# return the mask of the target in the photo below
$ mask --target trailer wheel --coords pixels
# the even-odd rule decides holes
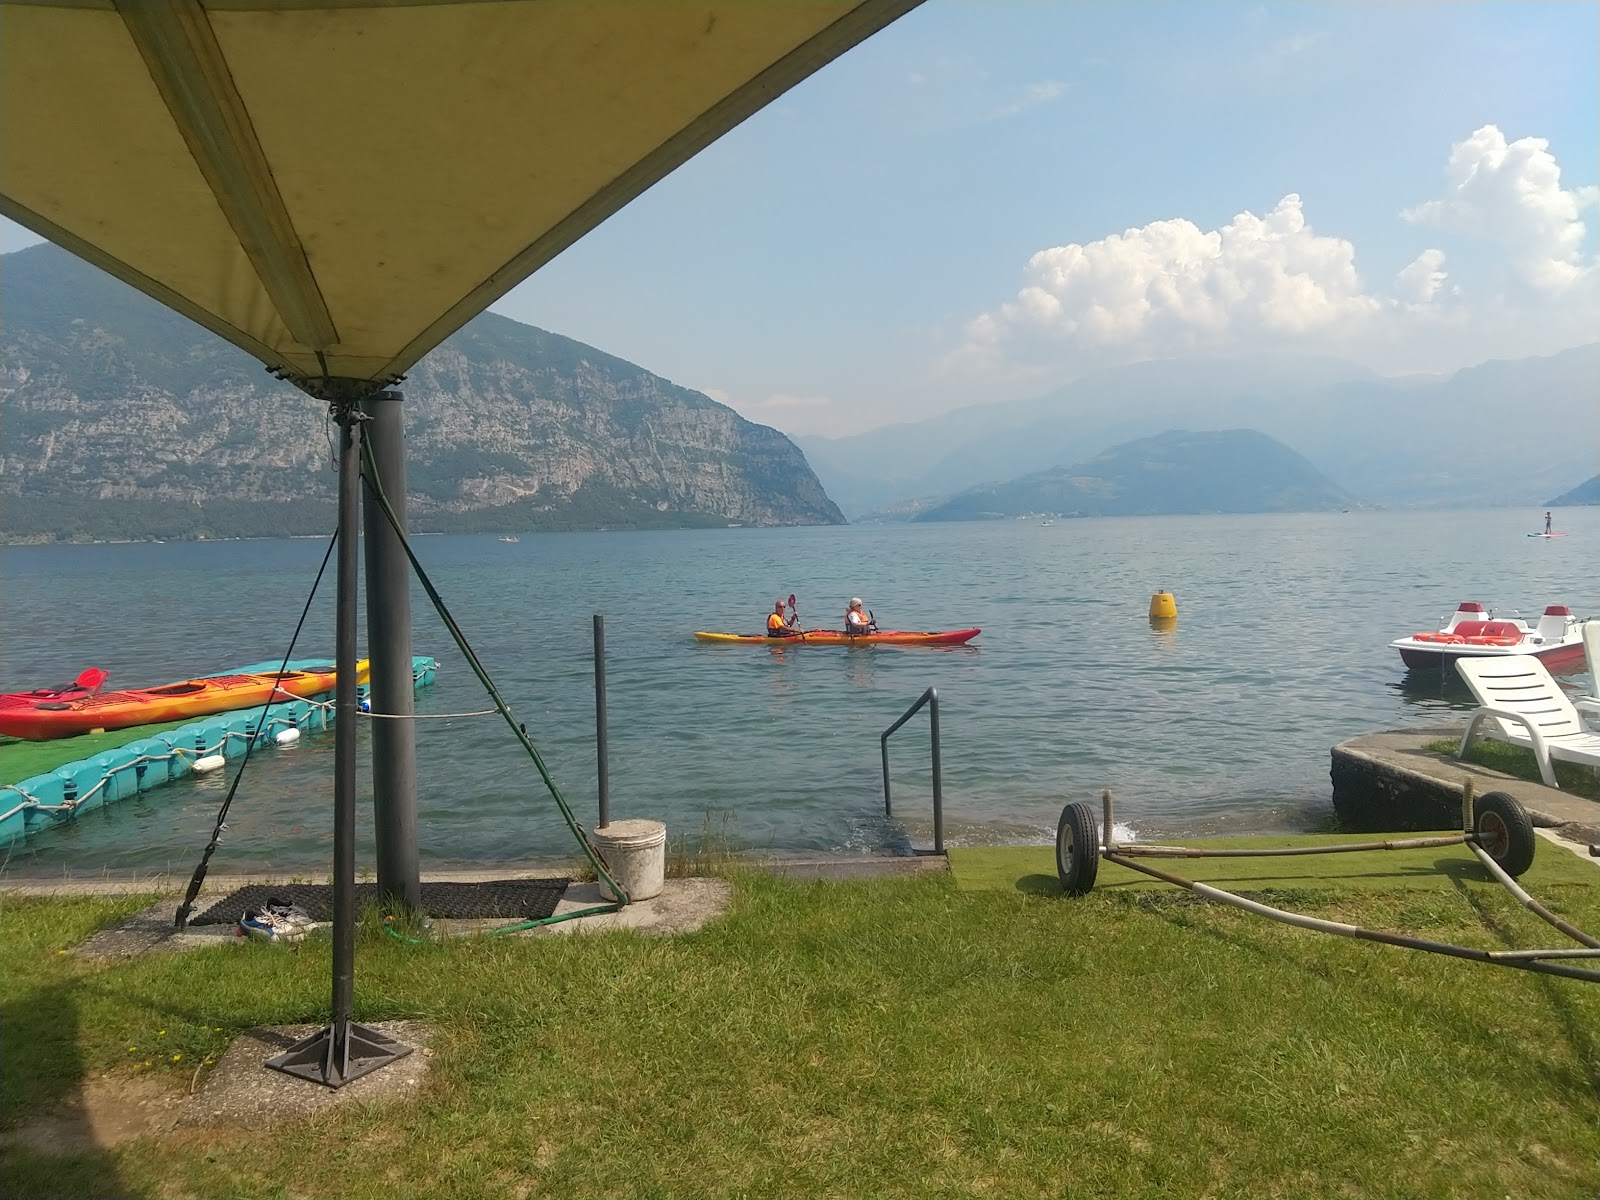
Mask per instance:
[[[1481,846],[1508,875],[1515,877],[1522,875],[1532,864],[1535,852],[1535,837],[1531,820],[1523,806],[1511,795],[1499,791],[1487,793],[1477,799],[1474,809],[1474,825]]]
[[[1094,887],[1101,850],[1094,813],[1088,803],[1076,802],[1064,806],[1059,820],[1056,844],[1056,859],[1060,883],[1064,893],[1070,895],[1084,895]]]

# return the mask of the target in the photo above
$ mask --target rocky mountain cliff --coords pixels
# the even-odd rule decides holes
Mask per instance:
[[[201,328],[53,246],[41,245],[0,258],[0,527],[8,539],[268,536],[326,533],[332,528],[335,481],[325,406],[269,376],[261,365]],[[485,313],[422,360],[404,382],[410,524],[418,532],[842,523],[843,518],[792,441],[703,396],[578,342]]]

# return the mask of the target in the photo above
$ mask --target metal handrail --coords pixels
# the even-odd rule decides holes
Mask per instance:
[[[938,696],[937,687],[929,687],[905,713],[880,735],[885,809],[885,817],[892,817],[892,811],[888,751],[888,738],[926,705],[930,708],[930,715],[935,854],[944,854],[941,753]]]

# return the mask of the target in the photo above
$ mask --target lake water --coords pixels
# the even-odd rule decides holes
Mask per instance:
[[[882,852],[931,841],[931,777],[925,712],[890,740],[897,821],[883,818],[878,737],[930,684],[940,691],[947,841],[1050,841],[1062,803],[1114,788],[1122,818],[1146,837],[1305,830],[1330,820],[1329,747],[1371,729],[1440,722],[1471,706],[1453,675],[1408,678],[1387,641],[1436,623],[1462,599],[1529,616],[1558,601],[1584,617],[1600,613],[1600,508],[1560,512],[1561,539],[1528,538],[1542,511],[1398,512],[663,532],[416,538],[417,552],[585,825],[596,815],[591,614],[606,616],[612,815],[662,818],[676,834],[710,828],[745,848],[774,852]],[[112,686],[146,686],[282,656],[326,546],[316,540],[6,548],[0,555],[4,607],[0,686],[6,691],[62,680],[91,665],[110,668]],[[425,867],[502,864],[570,854],[571,840],[533,767],[497,716],[419,722],[420,826]],[[23,875],[192,867],[229,781],[221,775],[179,782],[13,846],[8,872]],[[330,854],[333,735],[253,756],[214,870],[325,870]],[[707,646],[692,640],[693,629],[759,631],[775,597],[793,593],[806,626],[835,626],[850,595],[862,595],[884,629],[984,628],[973,644],[955,648]],[[419,713],[463,713],[488,703],[421,592],[414,588],[414,650],[441,660],[438,684],[418,695]],[[332,655],[332,568],[295,656]],[[1145,617],[1152,592],[1174,591],[1180,616],[1174,631],[1154,632]],[[361,729],[361,861],[371,862],[366,726]]]

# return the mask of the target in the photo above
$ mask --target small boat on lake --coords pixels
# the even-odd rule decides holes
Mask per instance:
[[[1550,672],[1583,671],[1585,662],[1580,622],[1566,605],[1549,605],[1535,625],[1519,619],[1496,619],[1480,603],[1463,601],[1441,629],[1416,633],[1389,643],[1399,652],[1405,667],[1415,670],[1439,669],[1462,657],[1537,656]]]
[[[936,646],[965,644],[982,631],[978,628],[947,631],[905,631],[881,630],[859,635],[853,635],[830,629],[812,629],[796,635],[776,637],[764,634],[749,635],[698,631],[693,636],[701,642],[723,644],[764,644],[776,646],[805,645],[902,645]]]
[[[35,741],[51,740],[91,732],[180,720],[261,705],[267,702],[306,698],[334,691],[337,675],[331,663],[326,668],[262,673],[240,673],[190,679],[153,688],[74,696],[69,694],[0,706],[0,734]],[[369,670],[366,659],[357,663],[358,682],[365,682]]]

